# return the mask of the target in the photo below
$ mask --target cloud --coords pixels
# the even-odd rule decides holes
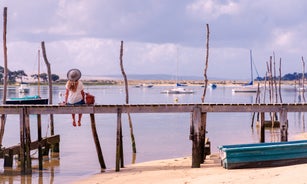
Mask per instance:
[[[285,72],[300,71],[300,58],[305,55],[307,26],[304,19],[307,2],[298,0],[291,1],[265,0],[252,1],[236,0],[196,0],[188,1],[166,0],[133,0],[129,1],[119,0],[107,1],[95,0],[29,0],[24,2],[16,0],[5,0],[0,2],[1,7],[8,6],[8,37],[9,65],[14,70],[23,68],[27,71],[33,70],[29,63],[35,60],[41,41],[45,41],[48,56],[54,72],[65,76],[67,70],[73,67],[79,67],[86,75],[120,74],[119,61],[119,53],[120,41],[124,40],[124,63],[127,73],[134,74],[148,74],[157,73],[176,74],[176,60],[179,64],[179,74],[184,75],[194,75],[203,76],[206,36],[206,23],[210,25],[210,44],[209,67],[208,72],[211,77],[234,78],[249,78],[249,49],[253,49],[254,59],[261,74],[266,72],[266,63],[274,51],[278,59],[282,58]]]

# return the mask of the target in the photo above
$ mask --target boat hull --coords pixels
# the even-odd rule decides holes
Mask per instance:
[[[11,98],[5,101],[6,104],[17,104],[15,105],[22,104],[48,104],[48,99],[46,98],[42,98],[36,95],[34,96],[27,96],[19,98]]]
[[[7,99],[6,104],[16,104],[14,105],[23,104],[48,104],[48,99],[31,99],[29,100],[8,100]]]
[[[227,169],[249,168],[260,167],[269,167],[289,165],[296,164],[307,163],[307,140],[303,140],[301,141],[278,142],[272,143],[245,144],[220,146],[219,148],[222,166]]]

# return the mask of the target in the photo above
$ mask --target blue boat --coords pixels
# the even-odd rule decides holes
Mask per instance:
[[[14,105],[21,104],[48,104],[48,99],[46,98],[41,98],[41,97],[37,95],[32,95],[34,96],[28,96],[17,98],[18,97],[14,98],[11,98],[7,100],[6,99],[6,104],[16,104]]]
[[[298,141],[281,142],[267,143],[245,144],[232,145],[228,145],[220,146],[219,149],[221,160],[221,164],[224,168],[229,169],[247,168],[262,167],[269,167],[289,165],[307,163],[307,140],[302,140]]]

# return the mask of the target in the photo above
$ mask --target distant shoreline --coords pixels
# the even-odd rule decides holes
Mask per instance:
[[[114,79],[90,79],[80,80],[86,85],[124,85],[124,80]],[[128,80],[128,85],[150,84],[156,85],[157,86],[170,85],[174,85],[176,84],[176,80]],[[213,83],[218,85],[227,86],[234,86],[246,84],[250,81],[242,80],[210,80],[209,79],[208,84]],[[203,86],[204,84],[204,80],[183,80],[179,81],[181,84],[185,84],[189,86]],[[281,81],[281,85],[297,85],[298,81],[292,80],[294,81]],[[66,84],[67,80],[61,79],[52,83],[54,85],[62,85]],[[263,86],[264,85],[265,85],[265,81],[255,81],[253,85],[257,85],[258,83]],[[38,83],[36,82],[29,82],[30,85],[35,85]],[[44,82],[39,83],[42,85],[48,85],[48,83]],[[277,85],[279,85],[279,81],[277,81]],[[18,81],[15,85],[19,85]],[[267,83],[266,85],[268,85],[268,81]]]

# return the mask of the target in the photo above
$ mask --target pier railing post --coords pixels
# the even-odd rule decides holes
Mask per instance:
[[[288,140],[288,126],[287,111],[285,108],[282,108],[280,112],[280,133],[281,137],[280,138],[281,142],[287,142]]]
[[[201,125],[201,108],[197,107],[196,106],[193,110],[192,114],[192,118],[191,131],[193,131],[193,133],[190,138],[192,139],[192,168],[200,168],[201,160],[202,159],[201,152],[201,145],[200,147],[201,139],[200,129]]]

